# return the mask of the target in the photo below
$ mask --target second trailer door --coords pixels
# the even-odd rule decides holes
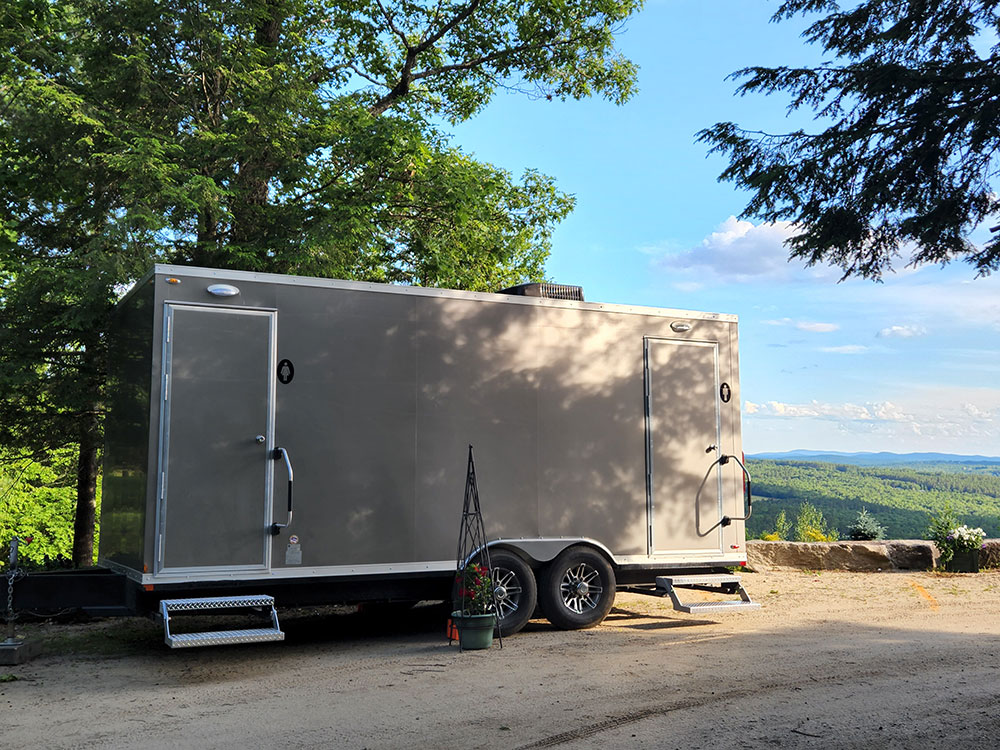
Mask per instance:
[[[645,361],[649,543],[650,554],[722,552],[722,529],[716,525],[722,514],[721,478],[719,468],[712,463],[719,457],[720,438],[719,369],[719,348],[717,343],[649,337],[645,339]]]

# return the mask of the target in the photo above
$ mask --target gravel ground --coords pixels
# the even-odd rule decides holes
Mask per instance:
[[[747,573],[743,580],[761,611],[695,616],[675,612],[662,600],[622,594],[604,625],[588,631],[560,632],[540,621],[488,651],[461,653],[444,639],[443,609],[430,606],[404,613],[335,614],[301,610],[284,616],[285,643],[172,651],[162,645],[162,631],[145,620],[114,620],[72,625],[36,624],[21,630],[45,645],[44,654],[24,666],[0,668],[0,747],[93,748],[541,748],[548,747],[603,748],[978,748],[995,746],[1000,732],[1000,570],[971,575],[927,573],[849,573],[828,571]]]

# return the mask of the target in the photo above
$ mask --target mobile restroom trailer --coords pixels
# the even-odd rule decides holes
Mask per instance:
[[[120,302],[114,327],[99,562],[131,578],[145,597],[266,595],[288,604],[386,599],[449,598],[470,443],[475,446],[479,484],[505,633],[520,629],[537,607],[560,627],[585,627],[599,622],[611,607],[616,586],[707,582],[696,577],[745,562],[745,483],[741,449],[736,317],[507,294],[478,293],[159,265]]]

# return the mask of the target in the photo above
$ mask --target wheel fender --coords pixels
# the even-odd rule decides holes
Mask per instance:
[[[585,546],[593,549],[605,557],[612,568],[617,569],[617,565],[613,555],[605,545],[593,539],[583,538],[560,537],[556,538],[511,539],[503,538],[491,541],[486,544],[488,549],[507,549],[520,555],[533,567],[539,567],[555,559],[566,549],[573,546]],[[470,558],[478,554],[478,549]]]

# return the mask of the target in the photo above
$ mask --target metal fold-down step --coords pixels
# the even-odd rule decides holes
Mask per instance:
[[[285,635],[280,629],[273,597],[261,595],[250,595],[164,600],[160,601],[160,612],[164,623],[165,643],[172,648],[278,641],[284,640]],[[171,612],[182,612],[186,614],[223,610],[238,612],[247,609],[257,610],[270,617],[271,627],[234,630],[211,631],[177,634],[170,633]]]
[[[740,610],[744,611],[759,609],[761,605],[752,601],[742,584],[739,576],[730,574],[707,573],[660,576],[656,578],[657,591],[670,597],[675,610],[688,613],[705,613]],[[736,600],[708,601],[685,603],[681,602],[677,593],[677,588],[687,588],[729,594],[739,594],[740,599]]]

